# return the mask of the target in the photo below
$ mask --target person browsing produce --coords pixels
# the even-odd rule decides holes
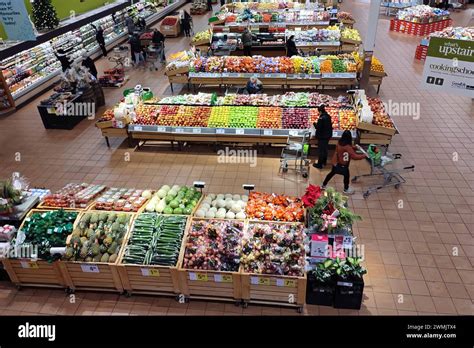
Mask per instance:
[[[299,54],[294,40],[294,35],[291,35],[288,40],[286,44],[287,53],[287,57],[291,57]]]
[[[321,169],[327,164],[328,150],[328,145],[333,133],[332,122],[330,115],[327,112],[324,105],[318,106],[319,116],[317,123],[313,123],[316,130],[316,134],[315,136],[318,141],[318,152],[319,150],[318,158],[318,162],[313,164],[313,167]]]
[[[248,28],[246,28],[243,33],[241,37],[241,39],[243,47],[244,52],[244,56],[252,56],[251,47],[252,49],[253,36]]]
[[[336,151],[333,160],[333,166],[331,171],[326,177],[320,188],[325,189],[328,183],[336,174],[343,175],[344,179],[344,194],[353,194],[354,190],[349,187],[349,183],[350,177],[349,167],[351,159],[357,160],[361,160],[367,157],[363,154],[357,154],[355,151],[356,147],[352,145],[352,136],[350,130],[345,130],[342,135],[336,146]]]
[[[247,83],[246,88],[247,92],[250,94],[255,94],[259,93],[263,90],[263,86],[262,82],[257,78],[258,77],[252,76]]]

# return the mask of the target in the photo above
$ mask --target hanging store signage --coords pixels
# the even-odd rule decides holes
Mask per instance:
[[[29,18],[24,1],[14,0],[0,0],[0,21],[6,33],[7,37],[2,39],[8,40],[27,41],[35,41],[36,39],[32,24]]]
[[[431,37],[424,68],[422,86],[423,88],[455,94],[474,98],[474,45],[472,41],[440,38],[436,37]]]

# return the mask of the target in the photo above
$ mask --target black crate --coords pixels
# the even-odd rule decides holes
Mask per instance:
[[[344,309],[360,309],[362,303],[363,295],[364,284],[363,277],[359,279],[346,280],[342,279],[337,280],[335,286],[334,307]]]
[[[307,304],[327,306],[333,306],[334,301],[335,287],[335,282],[331,281],[327,283],[321,283],[316,280],[316,278],[309,273],[307,278],[306,301]]]

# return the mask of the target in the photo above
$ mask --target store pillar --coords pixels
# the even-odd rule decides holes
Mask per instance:
[[[377,30],[380,8],[381,4],[381,0],[371,0],[369,11],[368,24],[367,32],[364,41],[364,64],[362,72],[361,81],[361,88],[366,90],[369,84],[371,66],[371,62],[375,45],[376,34]]]

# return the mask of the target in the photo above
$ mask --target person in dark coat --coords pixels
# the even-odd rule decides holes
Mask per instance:
[[[62,71],[64,72],[70,68],[71,67],[71,63],[66,53],[63,49],[58,49],[56,53],[55,51],[54,54],[59,61],[61,65]]]
[[[313,167],[321,169],[327,164],[328,152],[328,145],[333,133],[332,121],[330,116],[325,109],[324,105],[320,105],[318,109],[320,114],[318,121],[314,125],[316,132],[316,138],[318,141],[318,149],[319,153],[318,158],[318,162],[313,164]]]
[[[263,85],[262,83],[257,77],[253,76],[252,76],[247,83],[246,88],[248,94],[256,94],[261,93],[263,89]]]
[[[287,41],[286,45],[287,53],[287,57],[291,57],[295,55],[298,55],[298,51],[294,40],[294,35],[291,35]]]
[[[129,41],[131,48],[132,57],[134,57],[134,61],[136,65],[139,65],[140,63],[145,61],[145,59],[143,53],[143,49],[142,49],[138,35],[132,35]]]
[[[242,34],[241,39],[243,47],[244,52],[244,56],[252,56],[252,52],[253,36],[249,29],[247,27]]]
[[[160,60],[162,64],[166,61],[165,54],[164,50],[165,50],[164,46],[165,38],[165,37],[156,27],[153,32],[152,42],[156,49],[160,50]]]
[[[92,75],[97,79],[98,73],[97,69],[94,62],[86,52],[83,57],[82,65],[87,68]]]
[[[207,11],[212,11],[212,0],[207,0]]]
[[[93,24],[90,25],[94,28],[94,29],[96,33],[96,39],[102,51],[104,57],[107,57],[107,53],[104,35],[104,31],[102,27],[100,26],[97,27]]]
[[[191,32],[190,34],[191,28],[191,23],[192,17],[186,12],[188,11],[184,11],[184,13],[183,17],[181,21],[182,28],[184,32],[186,37],[191,37]]]

